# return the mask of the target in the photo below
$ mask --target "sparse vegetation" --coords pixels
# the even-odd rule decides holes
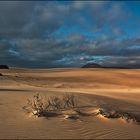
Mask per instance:
[[[135,114],[127,112],[119,111],[115,110],[101,109],[100,109],[98,113],[99,114],[100,114],[105,117],[108,118],[116,119],[121,118],[125,120],[127,121],[125,122],[129,122],[127,123],[132,122],[139,124],[140,123],[140,119],[139,116],[138,116]]]
[[[28,99],[27,101],[27,105],[22,108],[28,113],[31,113],[36,116],[40,117],[41,116],[48,116],[46,115],[50,113],[48,112],[59,111],[61,110],[73,108],[77,106],[77,103],[74,95],[72,94],[65,94],[62,98],[54,96],[52,96],[48,98],[45,101],[44,99],[46,98],[43,98],[39,95],[41,94],[38,94],[34,95],[32,99]]]
[[[44,107],[44,103],[43,100],[39,94],[37,94],[33,96],[33,99],[27,99],[27,105],[22,108],[28,113],[32,113],[34,115],[38,116],[38,117],[43,115],[45,113],[46,107],[45,105]]]
[[[58,110],[62,109],[62,104],[63,104],[61,99],[60,98],[55,96],[52,96],[48,98],[47,103],[48,104],[47,109],[50,111]]]
[[[96,116],[97,115],[101,115],[107,118],[113,119],[121,118],[127,121],[128,122],[140,123],[140,121],[139,116],[137,116],[134,114],[133,114],[126,112],[115,110],[110,109],[106,108],[100,108],[98,112],[96,113],[92,113],[91,111],[91,114],[84,112],[81,111],[79,107],[78,109],[77,102],[77,101],[74,95],[72,94],[65,94],[61,97],[53,96],[51,96],[46,99],[41,97],[40,94],[35,94],[32,99],[28,99],[27,101],[27,105],[22,108],[28,113],[30,113],[35,116],[39,117],[43,116],[47,117],[60,115],[64,115],[64,119],[79,119],[79,116],[87,116],[92,115]]]
[[[63,97],[64,108],[68,108],[72,107],[72,108],[77,106],[77,103],[74,95],[72,94],[65,94]]]

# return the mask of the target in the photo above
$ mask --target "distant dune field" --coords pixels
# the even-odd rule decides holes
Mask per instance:
[[[66,120],[60,117],[44,118],[45,117],[35,118],[33,115],[32,117],[25,114],[22,108],[26,103],[27,99],[38,93],[42,96],[48,97],[53,95],[57,96],[61,96],[65,93],[73,93],[78,100],[79,106],[83,106],[85,111],[90,112],[94,108],[104,107],[108,107],[114,109],[118,109],[125,112],[129,112],[140,116],[140,70],[136,69],[101,69],[85,69],[43,69],[20,69],[12,68],[8,70],[1,69],[0,72],[4,76],[0,76],[0,139],[51,139],[49,138],[56,139],[101,139],[99,138],[108,139],[140,139],[140,125],[138,124],[125,122],[123,119],[109,119],[102,116],[95,116],[97,117],[90,116],[82,117],[81,121],[75,120]]]

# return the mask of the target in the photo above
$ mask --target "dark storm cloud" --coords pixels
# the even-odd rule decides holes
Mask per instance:
[[[72,35],[67,38],[62,40],[54,39],[45,40],[43,39],[32,39],[27,40],[27,39],[22,40],[18,40],[16,43],[19,49],[20,57],[21,58],[25,61],[26,60],[33,62],[41,62],[47,64],[48,66],[53,65],[58,65],[58,66],[63,63],[63,65],[68,65],[73,66],[77,65],[75,63],[79,65],[82,57],[86,59],[86,56],[90,56],[89,59],[90,61],[90,57],[95,56],[110,56],[114,58],[116,57],[116,58],[120,57],[120,59],[126,57],[131,57],[136,58],[139,56],[139,52],[140,48],[133,48],[133,46],[138,45],[140,45],[140,43],[138,39],[134,40],[130,40],[120,41],[122,42],[107,40],[99,41],[95,43],[89,43],[86,39],[86,38],[76,35]],[[129,47],[128,43],[129,44],[131,45]],[[42,46],[40,47],[37,46]]]
[[[108,56],[110,61],[106,60],[102,61],[103,64],[118,65],[123,63],[122,59],[123,60],[128,63],[138,63],[139,57],[140,48],[135,46],[140,46],[140,38],[124,38],[120,39],[119,36],[125,36],[125,31],[117,25],[131,17],[130,16],[129,13],[124,10],[124,5],[121,1],[118,5],[118,2],[100,2],[102,1],[94,2],[90,1],[90,2],[73,1],[71,2],[50,2],[52,1],[46,2],[44,1],[40,2],[14,1],[16,2],[2,1],[0,3],[0,52],[0,63],[5,63],[11,66],[36,67],[57,67],[80,66],[89,61],[94,60],[94,56],[102,56],[100,57]],[[69,28],[79,26],[80,29],[85,29],[84,34],[79,29],[67,34],[65,30],[57,36],[55,32],[62,28],[66,24]],[[98,36],[90,38],[86,36],[89,31],[94,35],[100,32]],[[106,29],[110,30],[108,31],[104,31],[104,27],[108,26]],[[112,34],[107,34],[109,32]]]

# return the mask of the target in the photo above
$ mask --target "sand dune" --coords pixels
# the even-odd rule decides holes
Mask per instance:
[[[26,104],[26,99],[31,98],[34,94],[38,93],[42,96],[48,97],[54,95],[61,96],[66,93],[73,93],[77,97],[78,101],[78,105],[86,112],[94,111],[92,110],[95,108],[103,107],[107,108],[118,109],[125,112],[129,112],[135,114],[140,115],[140,101],[139,103],[140,95],[140,75],[140,70],[106,69],[45,69],[41,70],[41,69],[36,70],[30,69],[12,69],[8,70],[0,70],[0,71],[4,76],[0,76],[0,138],[3,139],[44,139],[50,138],[57,139],[70,139],[75,138],[80,139],[93,139],[97,138],[110,139],[140,139],[140,124],[128,123],[121,118],[117,119],[109,119],[104,117],[100,115],[96,116],[81,116],[81,120],[66,120],[61,117],[53,117],[49,118],[39,117],[41,118],[30,117],[23,111],[22,107]]]

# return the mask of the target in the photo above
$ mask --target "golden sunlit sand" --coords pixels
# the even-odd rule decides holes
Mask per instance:
[[[140,139],[140,125],[136,123],[131,122],[127,122],[122,118],[107,118],[100,114],[94,115],[98,113],[100,108],[110,108],[114,110],[120,110],[123,112],[135,114],[140,117],[140,101],[139,103],[140,95],[140,70],[120,69],[52,69],[16,69],[12,68],[8,70],[0,70],[0,72],[4,75],[0,77],[0,139],[52,139],[71,139],[75,138],[82,139],[96,139],[100,138],[109,139]],[[31,113],[30,115],[25,113],[22,107],[26,105],[28,98],[31,98],[38,93],[43,97],[56,96],[60,97],[66,93],[70,93],[74,94],[77,99],[78,105],[82,111],[83,115],[80,116],[80,119],[75,120],[67,119],[71,115],[75,115],[75,112],[71,110],[65,111],[63,115],[52,117],[34,117]]]

